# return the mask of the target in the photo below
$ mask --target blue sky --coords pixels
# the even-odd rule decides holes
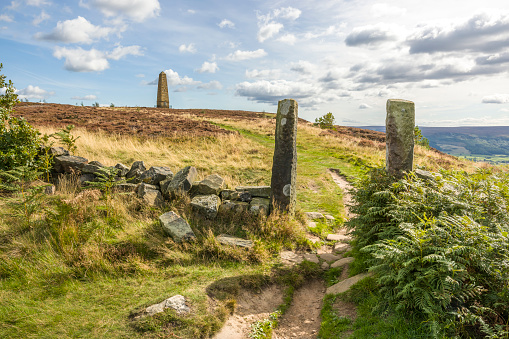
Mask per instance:
[[[0,61],[4,66],[2,73],[13,81],[22,99],[72,104],[94,104],[124,106],[154,106],[156,102],[156,80],[160,71],[167,71],[170,103],[174,108],[233,109],[275,112],[278,99],[293,98],[299,102],[299,116],[310,121],[331,111],[340,125],[384,125],[386,100],[394,97],[416,102],[416,123],[423,126],[509,125],[509,8],[505,1],[436,0],[360,1],[344,0],[288,1],[104,0],[59,1],[55,0],[1,0],[0,5]]]

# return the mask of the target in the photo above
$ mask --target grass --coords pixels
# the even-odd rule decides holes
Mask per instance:
[[[282,249],[311,248],[305,239],[303,211],[317,211],[333,215],[339,221],[333,227],[341,226],[344,215],[342,192],[327,173],[328,168],[338,169],[352,181],[363,176],[367,168],[382,164],[385,156],[381,147],[366,147],[359,138],[321,135],[322,130],[302,122],[298,132],[298,211],[296,220],[277,214],[266,220],[254,218],[248,215],[230,215],[213,222],[200,219],[192,215],[186,197],[170,202],[161,208],[146,207],[134,196],[117,194],[107,201],[97,192],[83,194],[76,177],[68,177],[58,183],[56,196],[40,198],[40,207],[29,221],[12,214],[12,204],[21,201],[16,195],[4,194],[0,200],[0,337],[85,337],[89,338],[160,337],[205,338],[218,330],[235,306],[234,299],[241,288],[258,289],[265,284],[278,283],[288,287],[288,294],[280,310],[283,314],[291,301],[293,291],[309,277],[317,277],[318,268],[308,263],[291,269],[278,269],[277,253]],[[77,129],[73,133],[77,138],[78,155],[110,165],[120,162],[130,166],[135,160],[143,160],[146,166],[168,166],[175,172],[188,164],[197,167],[200,179],[214,172],[224,177],[228,186],[270,184],[274,139],[274,118],[269,117],[250,122],[230,119],[207,119],[225,128],[238,131],[238,134],[205,138],[141,138],[108,134]],[[177,244],[164,235],[156,220],[159,215],[172,209],[188,220],[199,240],[193,244]],[[159,302],[175,294],[181,294],[187,297],[192,310],[191,316],[179,316],[169,310],[151,319],[135,320],[133,316],[149,305]],[[365,302],[359,301],[360,318],[352,324],[341,323],[355,333],[390,333],[382,319],[368,313],[371,294],[368,289]],[[447,165],[468,170],[473,166],[467,161],[460,161],[416,147],[416,164],[432,169]],[[219,245],[215,237],[222,232],[251,239],[256,243],[251,251]],[[326,278],[331,285],[336,281],[340,270],[330,270]],[[40,127],[41,133],[54,133],[56,129]],[[373,322],[373,332],[362,321]]]

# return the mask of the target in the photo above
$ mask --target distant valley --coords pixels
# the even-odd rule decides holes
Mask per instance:
[[[430,146],[449,154],[478,161],[485,161],[493,163],[509,163],[509,126],[482,126],[480,127],[466,126],[464,127],[420,127],[423,135],[429,140]],[[385,132],[385,126],[364,126],[359,128]]]

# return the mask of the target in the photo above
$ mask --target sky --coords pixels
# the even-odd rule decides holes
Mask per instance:
[[[13,81],[20,99],[68,104],[131,106],[153,107],[156,103],[157,79],[161,70],[167,73],[170,104],[174,108],[225,109],[276,112],[278,100],[289,98],[297,99],[300,117],[311,121],[331,111],[339,125],[355,126],[384,125],[386,99],[406,99],[416,103],[416,124],[420,126],[469,126],[509,125],[509,7],[506,0],[426,0],[371,1],[367,0],[240,0],[85,0],[69,1],[47,0],[0,0],[0,61],[4,67],[0,72]]]

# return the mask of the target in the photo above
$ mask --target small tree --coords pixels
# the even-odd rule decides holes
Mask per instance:
[[[335,123],[335,119],[332,113],[330,112],[321,117],[315,119],[315,125],[318,125],[320,128],[325,129],[333,129]]]
[[[423,136],[421,131],[419,127],[415,125],[414,130],[414,140],[415,144],[422,146],[429,149],[430,148],[429,141],[428,139]]]

